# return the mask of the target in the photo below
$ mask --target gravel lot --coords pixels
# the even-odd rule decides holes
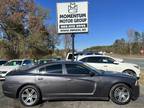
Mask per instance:
[[[136,107],[140,108],[144,108],[144,86],[139,87],[141,88],[140,91],[141,89],[140,93],[141,91],[140,97],[135,101],[131,101],[129,104],[120,106],[115,104],[110,101],[53,101],[47,102],[49,101],[44,102],[41,104],[31,108],[136,108]],[[18,100],[13,100],[15,99],[8,98],[3,95],[1,87],[2,83],[1,81],[0,83],[0,108],[25,108],[27,107],[22,106],[19,102]]]

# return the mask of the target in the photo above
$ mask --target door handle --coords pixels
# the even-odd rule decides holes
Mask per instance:
[[[43,78],[38,78],[38,80],[43,80]]]

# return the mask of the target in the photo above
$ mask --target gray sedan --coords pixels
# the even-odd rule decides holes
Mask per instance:
[[[107,100],[111,99],[114,103],[123,105],[129,103],[131,99],[132,100],[136,100],[138,98],[139,94],[139,85],[137,79],[134,77],[123,74],[115,74],[110,72],[106,72],[97,70],[96,69],[79,62],[72,62],[61,61],[57,62],[52,62],[47,64],[35,66],[29,69],[13,71],[7,74],[5,81],[3,85],[3,93],[7,96],[13,98],[18,98],[21,102],[23,104],[27,106],[32,106],[37,104],[42,100]]]

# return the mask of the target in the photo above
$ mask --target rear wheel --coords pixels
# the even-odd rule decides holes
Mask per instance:
[[[40,99],[40,93],[38,89],[34,86],[30,85],[23,87],[20,92],[19,94],[19,98],[22,104],[26,106],[33,106],[39,103]]]
[[[117,104],[122,105],[129,103],[131,98],[131,91],[129,87],[127,85],[123,84],[118,84],[114,85],[111,89],[110,94],[110,98],[113,102]]]

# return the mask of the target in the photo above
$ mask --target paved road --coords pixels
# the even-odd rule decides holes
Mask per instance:
[[[144,108],[144,87],[141,87],[141,94],[137,101],[131,101],[129,104],[120,106],[115,104],[110,101],[57,101],[53,102],[55,101],[47,102],[49,101],[44,102],[41,104],[31,108]],[[20,101],[16,100],[9,98],[5,97],[2,92],[1,88],[2,82],[0,82],[0,108],[27,108],[23,106],[18,102]]]
[[[124,61],[127,62],[137,64],[142,68],[140,69],[144,69],[144,59],[140,58],[142,59],[138,58],[133,59],[131,58],[125,58]]]

